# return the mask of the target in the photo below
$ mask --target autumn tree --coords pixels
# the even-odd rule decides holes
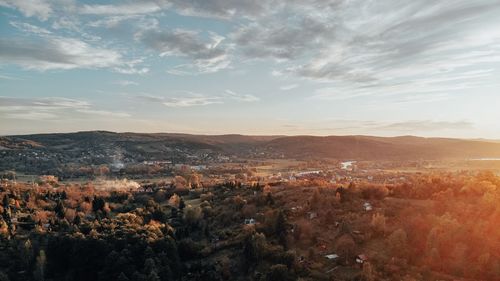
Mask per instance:
[[[383,235],[385,233],[386,227],[386,218],[383,214],[377,213],[372,216],[371,225],[372,228],[375,233]]]
[[[168,202],[170,206],[177,208],[179,208],[179,206],[181,198],[175,193],[170,197]]]
[[[408,239],[407,234],[403,229],[399,229],[395,231],[388,237],[388,246],[392,255],[394,256],[401,257],[406,257],[408,253],[408,245],[407,241]]]
[[[350,261],[353,257],[355,248],[355,244],[354,240],[351,235],[345,234],[338,238],[335,244],[335,248],[337,252],[340,256],[344,258],[346,264],[349,264]]]
[[[364,262],[363,264],[362,271],[362,275],[364,280],[367,281],[374,281],[375,279],[374,273],[373,270],[371,263],[367,262]]]

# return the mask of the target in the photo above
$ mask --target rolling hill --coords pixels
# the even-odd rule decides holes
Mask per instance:
[[[500,143],[495,141],[454,139],[448,138],[426,138],[410,136],[394,137],[348,136],[263,136],[227,135],[201,135],[158,133],[154,134],[136,133],[118,133],[102,131],[72,133],[42,134],[0,137],[0,145],[3,150],[39,150],[51,153],[67,154],[68,157],[77,157],[90,153],[108,156],[118,153],[137,160],[175,158],[181,159],[188,155],[208,154],[212,153],[229,156],[250,157],[319,158],[353,159],[362,160],[374,160],[455,159],[500,157]]]

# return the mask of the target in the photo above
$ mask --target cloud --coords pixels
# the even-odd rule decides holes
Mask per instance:
[[[202,94],[190,92],[182,92],[182,94],[175,97],[169,97],[157,96],[146,94],[139,95],[134,97],[144,101],[149,102],[160,104],[169,107],[182,107],[203,106],[215,104],[219,104],[223,103],[220,97],[216,96],[207,96]]]
[[[106,117],[114,117],[121,118],[130,117],[132,116],[128,113],[122,112],[117,112],[101,110],[83,109],[78,109],[77,112],[83,113],[94,116],[96,115]]]
[[[49,2],[44,0],[0,0],[0,6],[16,9],[17,10],[27,17],[36,17],[41,20],[45,21],[50,17],[53,11],[51,6]]]
[[[18,64],[28,69],[46,70],[55,69],[94,68],[101,68],[122,65],[122,57],[118,52],[110,50],[94,47],[78,39],[54,37],[37,40],[11,39],[0,39],[0,57],[5,62]]]
[[[296,88],[300,85],[296,84],[288,84],[290,85],[285,85],[280,87],[280,90],[284,91],[288,91]]]
[[[227,1],[229,0],[169,0],[168,2],[172,5],[172,9],[183,15],[190,16],[195,16],[228,19],[240,16],[241,17],[255,17],[265,12],[272,1],[263,0],[259,1],[235,0]]]
[[[112,83],[114,84],[122,86],[135,86],[140,85],[137,82],[128,80],[119,80]]]
[[[147,73],[150,69],[143,67],[138,69],[137,64],[142,61],[125,60],[120,52],[114,50],[90,45],[89,43],[78,39],[55,36],[42,36],[44,37],[25,39],[17,38],[13,39],[9,38],[4,38],[0,39],[0,57],[3,63],[16,64],[28,69],[44,71],[48,70],[61,69],[65,70],[81,68],[91,69],[100,68],[109,68],[121,73],[130,74],[142,74]]]
[[[36,34],[43,35],[51,34],[52,32],[44,28],[27,23],[15,21],[11,21],[8,23],[14,27],[24,32],[28,32]]]
[[[325,46],[332,39],[334,34],[331,25],[328,21],[321,21],[320,19],[311,17],[306,14],[297,13],[299,14],[271,15],[258,21],[253,22],[240,28],[231,34],[231,37],[246,57],[253,58],[274,58],[280,60],[289,60],[298,59]]]
[[[420,121],[409,121],[392,123],[379,126],[376,129],[392,131],[405,132],[424,132],[446,130],[465,130],[474,128],[473,123],[465,121],[456,121],[452,122],[448,121],[436,121],[422,120]]]
[[[474,129],[474,124],[467,121],[412,120],[408,120],[396,122],[384,121],[350,120],[335,119],[329,119],[313,122],[307,122],[298,121],[291,123],[293,120],[279,120],[283,129],[288,133],[293,132],[303,134],[339,135],[370,135],[389,136],[406,135],[410,134],[415,135],[432,135],[436,136],[445,131],[450,132],[456,132]]]
[[[17,98],[0,96],[0,116],[9,119],[36,120],[54,120],[59,119],[63,116],[67,116],[65,118],[77,117],[77,113],[85,114],[86,118],[94,116],[99,116],[121,118],[130,116],[128,113],[109,111],[94,109],[92,104],[86,101],[76,99],[57,97],[33,98]]]
[[[223,102],[217,97],[216,97],[194,96],[190,97],[180,97],[168,98],[163,101],[162,104],[169,107],[181,107],[202,106],[214,104],[219,104]]]
[[[223,95],[217,95],[211,96],[203,94],[186,91],[178,93],[177,92],[177,96],[172,97],[162,96],[158,96],[146,94],[136,95],[135,98],[146,102],[159,104],[170,107],[181,107],[204,106],[215,104],[222,104],[227,102],[231,100],[241,102],[255,102],[261,99],[253,95],[247,94],[241,94],[230,90],[226,90]]]
[[[102,5],[98,4],[90,5],[84,5],[80,8],[79,12],[82,14],[93,15],[129,15],[148,14],[161,11],[164,5],[158,2],[152,1],[141,1],[137,2],[131,2],[123,4],[115,5]]]
[[[346,95],[358,96],[363,92],[367,94],[373,91],[396,94],[400,90],[409,93],[411,87],[418,92],[432,92],[451,93],[457,89],[456,84],[450,81],[455,80],[465,84],[462,89],[475,88],[482,84],[476,82],[489,80],[490,74],[470,75],[471,70],[481,71],[490,68],[491,63],[500,63],[500,58],[497,54],[500,50],[500,32],[494,30],[493,26],[499,24],[500,2],[484,0],[471,2],[459,1],[451,3],[432,2],[428,1],[410,2],[405,1],[396,3],[388,2],[353,1],[342,3],[339,18],[334,27],[336,37],[326,46],[318,48],[312,58],[305,63],[288,67],[287,73],[317,81],[330,83]]]
[[[6,118],[11,119],[36,120],[56,119],[61,111],[70,110],[84,109],[90,106],[88,102],[79,100],[64,98],[53,97],[43,98],[35,98],[31,99],[27,98],[16,98],[0,96],[0,115]]]
[[[260,99],[260,98],[254,95],[248,94],[243,94],[237,93],[231,90],[226,90],[225,92],[227,97],[231,99],[232,99],[244,102],[252,102],[259,101]]]
[[[169,73],[176,74],[181,74],[188,73],[193,69],[203,73],[211,72],[215,72],[228,67],[229,63],[227,50],[220,44],[225,38],[215,33],[209,33],[209,37],[203,40],[198,32],[194,31],[180,29],[172,30],[167,30],[149,29],[138,33],[136,37],[148,47],[158,52],[161,57],[167,57],[171,56],[178,57],[185,57],[193,62],[180,65],[172,69]]]
[[[271,10],[264,12],[255,19],[240,24],[228,37],[235,45],[235,52],[250,59],[274,59],[276,63],[272,75],[295,77],[321,83],[321,88],[329,88],[328,92],[322,89],[320,94],[316,93],[315,98],[332,99],[367,96],[395,96],[402,91],[404,95],[428,93],[438,95],[450,94],[458,90],[473,89],[491,83],[493,71],[482,73],[478,75],[470,75],[470,71],[481,71],[490,69],[500,62],[500,32],[497,27],[500,23],[500,2],[491,0],[469,1],[458,1],[447,3],[426,0],[414,2],[409,0],[369,1],[358,0],[348,1],[339,0],[325,1],[304,0],[300,1],[275,1]]]
[[[22,79],[8,75],[6,75],[0,74],[0,79],[9,80],[22,80]]]
[[[66,98],[56,97],[34,98],[19,98],[0,96],[0,107],[4,108],[25,107],[34,107],[51,109],[56,108],[66,108],[70,109],[85,108],[89,107],[90,103],[81,100]]]

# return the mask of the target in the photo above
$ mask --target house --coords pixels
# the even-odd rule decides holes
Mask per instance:
[[[361,264],[363,264],[368,261],[368,257],[364,254],[359,254],[361,255],[356,256],[356,263]]]
[[[367,211],[372,211],[373,209],[372,205],[368,202],[365,202],[363,205],[364,210]]]
[[[308,212],[307,215],[310,220],[314,219],[318,217],[318,214],[315,212]]]
[[[327,254],[329,255],[325,255],[325,259],[326,258],[329,260],[334,260],[340,257],[336,254]]]
[[[250,219],[245,219],[244,224],[247,225],[254,225],[256,224],[256,220],[252,218]]]

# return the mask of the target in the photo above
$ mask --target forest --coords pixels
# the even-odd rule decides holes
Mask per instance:
[[[339,186],[320,179],[313,179],[270,185],[257,183],[249,184],[233,181],[211,186],[168,183],[149,185],[146,189],[130,190],[124,189],[104,190],[96,188],[92,183],[60,183],[56,177],[43,177],[35,183],[17,183],[3,178],[0,193],[1,202],[0,213],[0,280],[315,280],[461,280],[500,280],[500,235],[497,224],[500,220],[500,210],[497,203],[500,195],[500,178],[491,172],[436,172],[415,174],[402,184],[377,184],[361,181]]]

